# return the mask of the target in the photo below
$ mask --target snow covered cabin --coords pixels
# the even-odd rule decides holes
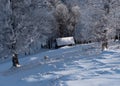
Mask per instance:
[[[70,46],[75,44],[75,41],[73,37],[64,37],[60,38],[57,38],[56,41],[56,47],[58,48],[64,46]]]

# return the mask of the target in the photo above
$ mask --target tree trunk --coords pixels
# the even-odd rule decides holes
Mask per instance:
[[[12,59],[13,67],[18,67],[19,66],[18,55],[19,54],[14,53]]]

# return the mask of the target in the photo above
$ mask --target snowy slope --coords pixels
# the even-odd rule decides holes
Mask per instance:
[[[106,51],[101,52],[99,44],[89,44],[87,45],[78,45],[71,47],[69,47],[67,46],[60,49],[54,50],[52,50],[35,55],[20,59],[20,63],[24,66],[22,67],[17,69],[9,70],[9,69],[11,66],[11,62],[8,62],[0,64],[0,86],[119,86],[120,82],[120,50],[115,48],[120,45],[110,47],[110,49]],[[44,60],[44,56],[48,56],[48,58]]]

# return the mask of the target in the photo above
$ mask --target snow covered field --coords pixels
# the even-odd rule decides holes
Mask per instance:
[[[10,69],[11,65],[11,62],[7,62],[0,64],[0,86],[120,86],[120,50],[116,48],[119,48],[119,45],[115,46],[111,46],[110,49],[107,50],[102,52],[99,47],[99,44],[92,44],[88,44],[86,45],[78,45],[70,47],[67,46],[60,49],[54,50],[52,50],[38,54],[30,56],[25,58],[21,58],[20,61],[21,67],[17,69]],[[48,56],[48,58],[44,60],[44,56]]]

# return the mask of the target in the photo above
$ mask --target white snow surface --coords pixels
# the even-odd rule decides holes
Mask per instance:
[[[56,50],[51,50],[34,55],[26,57],[27,58],[20,58],[20,63],[22,66],[18,68],[15,69],[15,68],[10,69],[11,65],[12,65],[11,61],[10,61],[3,63],[0,64],[0,86],[120,86],[120,51],[118,45],[114,46],[116,45],[110,44],[112,45],[109,49],[105,51],[101,51],[99,44],[95,43],[90,43],[92,44],[77,45],[69,47],[69,46],[64,47]],[[49,58],[44,58],[44,56],[46,56]]]
[[[57,45],[58,46],[63,46],[72,44],[73,46],[75,43],[74,38],[72,37],[64,37],[62,38],[58,38],[56,39]]]

